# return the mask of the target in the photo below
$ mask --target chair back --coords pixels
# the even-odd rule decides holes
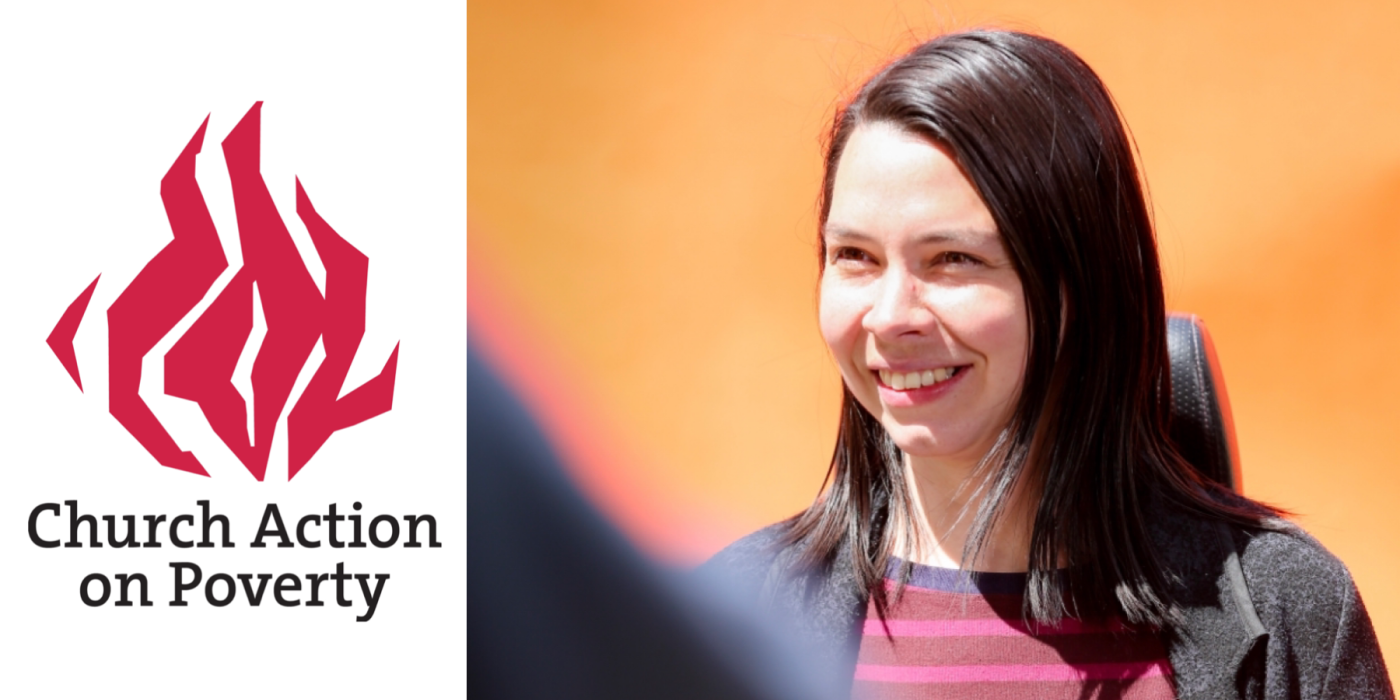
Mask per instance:
[[[1236,437],[1224,380],[1211,338],[1200,318],[1191,314],[1171,313],[1168,318],[1168,342],[1171,367],[1171,412],[1170,435],[1182,456],[1205,476],[1237,492],[1242,492],[1242,482]]]

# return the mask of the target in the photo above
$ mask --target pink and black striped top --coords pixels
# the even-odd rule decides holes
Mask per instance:
[[[861,700],[875,699],[952,698],[982,700],[1010,698],[1155,700],[1175,698],[1165,646],[1155,633],[1132,630],[1118,623],[1093,624],[1067,618],[1056,626],[1027,625],[1021,620],[1026,574],[963,572],[914,564],[912,576],[901,598],[890,605],[887,618],[882,622],[872,606],[866,620],[855,672],[853,696]],[[893,592],[897,561],[885,583]]]

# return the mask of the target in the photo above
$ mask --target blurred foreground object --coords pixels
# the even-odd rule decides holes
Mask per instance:
[[[759,625],[760,615],[731,603],[720,589],[698,589],[695,582],[664,571],[642,557],[595,512],[566,479],[542,433],[494,373],[469,348],[468,363],[468,567],[468,692],[476,700],[495,698],[703,698],[764,699],[828,697],[770,629]]]

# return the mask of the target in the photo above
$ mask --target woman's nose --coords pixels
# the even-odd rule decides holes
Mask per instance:
[[[916,276],[891,270],[873,288],[874,297],[863,319],[863,325],[866,331],[876,336],[891,338],[912,334],[921,335],[932,333],[936,325],[936,317],[924,296],[924,285]]]

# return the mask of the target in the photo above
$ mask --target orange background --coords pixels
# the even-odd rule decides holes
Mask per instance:
[[[1140,2],[860,2],[497,2],[473,2],[468,25],[469,291],[472,341],[493,357],[541,415],[587,492],[646,549],[673,562],[697,562],[736,536],[800,510],[817,492],[833,442],[839,382],[816,329],[815,201],[820,174],[819,140],[838,98],[890,54],[940,30],[989,25],[1043,32],[1079,52],[1109,85],[1136,137],[1155,210],[1171,308],[1200,314],[1212,330],[1226,375],[1240,441],[1246,494],[1288,508],[1353,570],[1394,668],[1400,670],[1400,599],[1394,537],[1400,530],[1400,286],[1392,277],[1400,261],[1400,23],[1400,4]]]

